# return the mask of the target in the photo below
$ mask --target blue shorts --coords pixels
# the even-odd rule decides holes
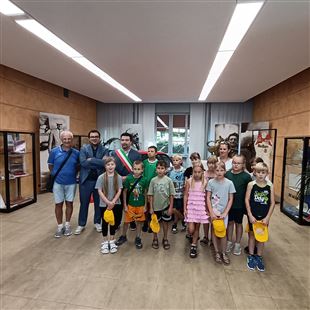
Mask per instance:
[[[73,202],[75,196],[77,184],[65,185],[59,184],[55,182],[54,181],[53,189],[54,199],[56,204],[64,202],[64,201]]]

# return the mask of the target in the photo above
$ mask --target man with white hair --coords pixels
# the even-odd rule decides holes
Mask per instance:
[[[79,165],[79,151],[73,148],[72,147],[73,134],[69,131],[64,131],[60,133],[61,145],[52,149],[49,155],[48,162],[49,169],[54,179],[53,191],[55,203],[55,213],[58,226],[54,237],[59,239],[62,235],[70,236],[72,233],[70,222],[73,211],[73,202],[76,190],[76,178]],[[66,205],[65,216],[65,225],[63,225],[63,206],[64,200]]]

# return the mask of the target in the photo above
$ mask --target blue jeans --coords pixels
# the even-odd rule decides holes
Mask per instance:
[[[83,227],[86,226],[88,215],[89,203],[91,195],[92,194],[93,194],[94,204],[94,224],[101,224],[102,216],[102,208],[99,207],[100,198],[99,197],[98,191],[99,190],[95,189],[96,181],[94,181],[86,180],[82,185],[81,183],[79,187],[80,199],[80,208],[79,212],[78,225]]]

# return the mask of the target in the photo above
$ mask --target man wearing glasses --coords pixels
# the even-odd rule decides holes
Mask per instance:
[[[91,196],[91,194],[93,195],[95,212],[94,213],[94,226],[97,232],[101,232],[102,228],[101,227],[102,212],[99,206],[100,201],[98,192],[95,188],[96,183],[98,176],[104,172],[104,162],[103,158],[108,155],[108,149],[102,146],[100,138],[100,132],[94,129],[88,133],[89,143],[83,146],[80,151],[80,163],[81,167],[80,172],[80,183],[79,187],[80,199],[80,208],[78,222],[78,226],[75,231],[75,234],[78,235],[84,230],[87,222],[89,204]]]

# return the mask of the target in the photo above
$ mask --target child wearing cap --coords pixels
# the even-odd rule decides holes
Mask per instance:
[[[115,243],[115,237],[116,224],[121,219],[122,213],[122,206],[120,201],[120,197],[123,185],[121,176],[115,171],[116,165],[114,157],[106,157],[104,163],[105,161],[105,172],[98,177],[95,187],[98,191],[100,198],[100,202],[99,206],[103,209],[103,213],[107,210],[112,210],[114,215],[115,221],[113,226],[103,218],[102,221],[102,230],[103,240],[100,251],[103,254],[108,254],[109,252],[113,254],[117,252],[117,246]],[[110,238],[108,238],[108,229],[110,229]]]
[[[268,172],[268,166],[264,163],[259,163],[255,165],[256,180],[248,184],[246,193],[245,202],[248,216],[249,224],[249,254],[247,258],[247,267],[251,270],[255,270],[256,267],[260,271],[265,271],[265,268],[262,256],[264,247],[264,242],[260,242],[256,240],[253,231],[253,224],[260,220],[264,225],[268,226],[269,222],[275,206],[275,202],[273,185],[270,181],[266,180]],[[254,251],[255,241],[257,245],[257,255],[254,255]]]
[[[207,204],[212,221],[215,220],[220,220],[224,221],[225,227],[227,227],[228,221],[228,213],[232,205],[233,201],[233,195],[235,192],[235,188],[232,182],[225,177],[226,170],[225,163],[220,161],[216,163],[215,174],[216,172],[216,177],[208,182],[207,189]],[[226,234],[222,238],[221,234],[215,234],[213,229],[212,234],[212,240],[214,245],[215,253],[215,261],[218,263],[230,264],[229,258],[225,251],[227,243]]]
[[[142,161],[136,160],[133,164],[133,173],[128,175],[125,180],[123,184],[124,189],[123,192],[123,204],[125,213],[125,217],[122,234],[119,238],[116,243],[119,246],[126,242],[127,240],[126,234],[128,230],[128,225],[132,222],[136,222],[136,232],[135,245],[137,249],[141,249],[143,246],[141,239],[141,234],[142,224],[145,220],[146,205],[147,201],[146,196],[148,185],[147,180],[142,177],[144,167]]]
[[[157,215],[158,221],[162,221],[163,234],[164,234],[162,242],[164,250],[168,250],[170,247],[167,236],[168,236],[168,223],[172,218],[173,206],[173,202],[175,193],[175,189],[173,183],[171,179],[165,175],[166,173],[167,165],[165,161],[159,160],[157,163],[156,168],[157,176],[152,179],[149,186],[148,195],[150,203],[150,212],[151,214],[155,213]],[[153,232],[153,238],[152,247],[155,249],[159,249],[158,234]]]
[[[183,221],[184,217],[183,212],[183,202],[184,180],[184,172],[185,170],[183,166],[182,168],[182,157],[179,155],[174,155],[172,156],[173,168],[169,171],[168,175],[173,182],[175,189],[176,195],[175,193],[174,200],[173,209],[174,221],[172,227],[172,233],[176,234],[178,230],[177,226],[179,221],[182,220],[182,229],[180,230],[184,231],[186,228]]]
[[[233,255],[241,255],[241,247],[240,243],[242,236],[243,228],[242,224],[243,216],[246,212],[245,205],[245,195],[247,188],[248,183],[252,181],[250,174],[244,171],[245,167],[245,159],[243,155],[235,155],[232,159],[232,169],[226,173],[225,177],[233,182],[236,190],[234,197],[233,203],[228,215],[227,242],[226,253],[230,253],[233,249]],[[235,227],[236,235],[235,244],[232,243],[234,229]]]

